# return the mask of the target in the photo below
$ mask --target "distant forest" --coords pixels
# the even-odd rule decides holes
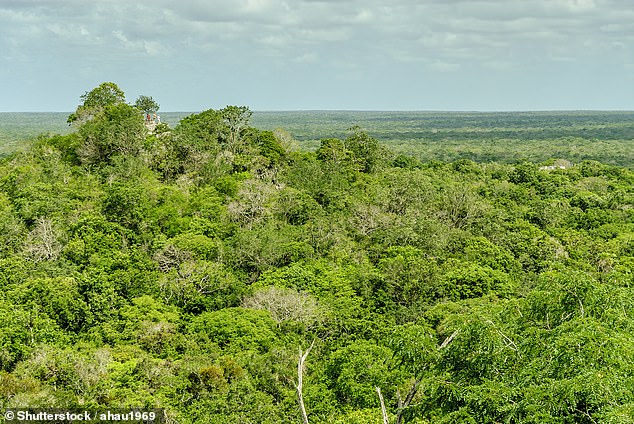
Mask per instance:
[[[395,152],[410,155],[424,161],[434,160],[449,161],[464,159],[480,162],[518,163],[522,161],[543,162],[556,157],[576,163],[586,160],[597,160],[607,164],[632,167],[634,152],[634,112],[573,111],[569,112],[411,112],[319,111],[255,112],[251,116],[251,125],[262,130],[285,129],[299,144],[300,148],[313,151],[319,148],[321,140],[327,138],[345,138],[350,128],[358,126]],[[26,141],[44,133],[65,134],[73,130],[66,123],[67,113],[0,113],[0,155],[13,151]],[[161,112],[162,121],[173,127],[190,112]]]
[[[14,134],[0,161],[0,410],[22,408],[159,410],[167,423],[358,424],[631,423],[634,416],[634,184],[631,113],[494,113],[324,112],[253,113],[246,105],[212,109],[170,120],[169,114],[153,117],[159,106],[148,96],[129,104],[115,83],[105,83],[81,96],[81,102],[71,115],[38,115],[29,142],[18,141],[20,115],[3,114],[2,133]],[[52,135],[43,121],[49,117],[62,120],[65,131]]]

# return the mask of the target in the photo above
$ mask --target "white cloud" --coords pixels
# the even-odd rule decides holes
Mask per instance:
[[[437,60],[429,64],[428,63],[428,67],[434,71],[441,72],[454,72],[458,71],[461,67],[461,65],[456,63],[453,63]]]
[[[294,58],[293,61],[297,63],[306,63],[311,64],[318,63],[319,61],[319,55],[313,52],[309,53],[305,53],[300,55]]]
[[[470,50],[474,60],[498,55],[500,49],[530,44],[548,51],[553,44],[564,44],[571,49],[588,48],[588,39],[592,40],[591,46],[598,53],[604,49],[616,48],[620,37],[633,34],[634,7],[624,2],[599,0],[546,0],[536,1],[514,0],[394,1],[387,5],[377,0],[363,1],[195,0],[177,2],[160,0],[150,3],[131,3],[126,0],[115,0],[89,7],[81,0],[40,0],[34,1],[0,0],[0,24],[4,23],[5,32],[17,31],[25,44],[39,42],[42,34],[27,33],[18,27],[42,25],[51,31],[52,39],[44,41],[81,44],[110,40],[134,53],[155,54],[157,45],[174,52],[188,39],[197,39],[197,43],[188,43],[188,49],[224,43],[236,43],[244,49],[266,45],[269,53],[273,50],[296,58],[302,51],[323,43],[356,43],[358,51],[381,50],[388,55],[398,50],[400,59],[409,48],[412,56],[419,56],[422,51],[439,57],[467,57]],[[90,28],[90,34],[81,34],[76,28]],[[125,42],[119,37],[111,34],[125,34]],[[334,52],[338,47],[331,45],[327,48]]]
[[[224,68],[229,75],[267,66],[282,70],[285,66],[306,69],[310,63],[328,78],[366,81],[374,68],[392,69],[404,68],[412,75],[422,72],[459,74],[476,71],[527,72],[536,67],[599,63],[609,58],[610,64],[624,69],[634,56],[634,4],[629,0],[395,0],[389,2],[374,0],[179,0],[156,0],[151,2],[64,0],[0,0],[0,68],[17,69],[18,64],[55,55],[56,67],[69,62],[86,74],[146,67],[149,60],[158,66],[181,66],[184,71],[197,72],[200,76],[220,74]]]

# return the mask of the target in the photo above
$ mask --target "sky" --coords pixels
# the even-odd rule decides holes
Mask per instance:
[[[37,111],[73,111],[81,101],[80,96],[105,81],[116,82],[131,103],[140,95],[152,96],[164,111],[196,111],[242,104],[254,110],[367,110],[505,111],[528,110],[634,110],[634,1],[630,0],[152,0],[0,0],[0,112]]]

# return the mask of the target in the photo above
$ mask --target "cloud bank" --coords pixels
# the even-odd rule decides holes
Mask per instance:
[[[228,100],[249,100],[250,96],[267,108],[266,96],[273,96],[269,108],[311,106],[308,100],[297,101],[297,96],[314,92],[341,93],[341,107],[369,105],[398,107],[398,91],[402,96],[404,107],[434,107],[433,102],[414,102],[411,90],[426,90],[435,97],[434,86],[466,90],[466,98],[483,95],[486,90],[468,89],[479,80],[491,90],[497,85],[536,84],[544,88],[575,83],[574,71],[596,75],[595,85],[606,84],[605,79],[617,77],[629,84],[634,72],[634,4],[625,0],[395,0],[388,3],[374,0],[288,0],[205,0],[136,2],[119,0],[97,3],[75,0],[0,0],[0,62],[4,79],[50,77],[57,81],[98,82],[105,76],[122,77],[131,84],[148,90],[161,84],[169,97],[179,85],[195,104],[197,88],[186,81],[198,82],[200,88],[218,93]],[[490,93],[503,108],[503,93]],[[317,95],[316,106],[329,106]],[[524,96],[526,105],[532,104],[529,93]],[[346,96],[358,96],[358,101],[345,100]],[[377,98],[371,102],[370,89],[374,90]],[[477,106],[471,99],[462,104]],[[451,105],[436,101],[440,108]],[[50,85],[31,81],[38,87]],[[337,108],[337,98],[330,107]]]

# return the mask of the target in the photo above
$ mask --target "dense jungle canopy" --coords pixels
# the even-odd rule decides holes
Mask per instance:
[[[303,364],[303,399],[310,423],[377,424],[384,422],[377,387],[384,398],[386,418],[392,423],[631,423],[634,418],[634,170],[592,161],[543,168],[531,162],[426,161],[394,152],[356,126],[343,138],[323,139],[316,151],[299,151],[289,133],[252,128],[249,108],[234,106],[191,114],[173,128],[161,123],[149,134],[143,111],[125,102],[125,95],[111,82],[85,94],[70,120],[77,129],[69,134],[38,137],[28,149],[10,155],[0,161],[0,409],[24,407],[87,408],[124,407],[163,408],[170,423],[300,423],[297,383],[299,354],[313,345]]]

